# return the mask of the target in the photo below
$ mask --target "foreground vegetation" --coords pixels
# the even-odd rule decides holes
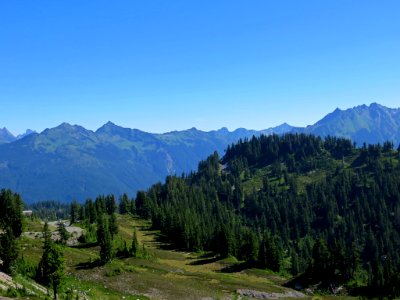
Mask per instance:
[[[196,253],[172,250],[170,245],[160,241],[160,235],[159,231],[152,230],[149,222],[131,215],[116,215],[116,220],[118,227],[118,233],[114,238],[112,247],[113,251],[112,259],[106,263],[100,261],[100,246],[96,243],[81,243],[69,246],[58,245],[63,248],[64,270],[58,294],[59,299],[200,299],[210,297],[216,299],[223,299],[229,297],[233,299],[241,295],[243,300],[253,294],[275,296],[283,296],[288,298],[301,297],[302,295],[282,286],[286,280],[280,276],[271,272],[252,269],[244,270],[234,270],[233,266],[240,266],[240,262],[232,257],[222,259],[212,253],[200,252]],[[43,258],[43,238],[34,238],[23,235],[18,242],[25,265],[25,277],[19,275],[14,277],[24,281],[20,289],[12,289],[2,294],[27,299],[41,299],[53,297],[53,291],[51,286],[39,290],[28,287],[36,283],[28,278],[35,278],[35,268]],[[118,255],[118,251],[131,243],[132,239],[133,228],[136,228],[136,237],[140,250],[136,253],[136,257]],[[37,221],[28,220],[26,226],[27,230],[37,227]],[[57,227],[50,225],[50,229],[54,235],[57,231]]]

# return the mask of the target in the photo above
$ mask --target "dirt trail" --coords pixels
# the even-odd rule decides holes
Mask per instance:
[[[306,297],[303,293],[296,291],[287,291],[283,293],[272,293],[262,292],[254,290],[242,289],[237,290],[237,292],[240,296],[244,296],[253,299],[273,299],[286,298],[284,299],[291,298],[302,298]]]

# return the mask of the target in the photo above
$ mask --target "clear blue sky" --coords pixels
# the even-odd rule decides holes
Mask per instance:
[[[5,126],[15,133],[20,133],[27,128],[38,130],[56,126],[64,121],[95,129],[110,120],[119,125],[155,132],[162,132],[193,127],[205,130],[215,129],[225,126],[232,130],[238,127],[261,129],[287,122],[293,125],[301,126],[313,123],[337,107],[344,109],[361,104],[375,102],[391,107],[400,107],[400,1],[369,0],[267,1],[167,1],[163,0],[95,1],[0,1],[0,127]]]

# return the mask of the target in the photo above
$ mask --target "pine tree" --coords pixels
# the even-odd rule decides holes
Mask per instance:
[[[226,225],[222,225],[220,229],[218,234],[216,237],[216,247],[217,251],[220,255],[222,258],[229,257],[227,256],[234,253],[233,248],[233,238],[231,233]]]
[[[112,213],[109,218],[109,230],[111,235],[111,239],[115,238],[114,237],[118,232],[118,226],[115,213]]]
[[[100,246],[100,259],[102,263],[107,263],[111,261],[112,257],[112,240],[107,218],[103,215],[98,216],[97,229],[97,240]]]
[[[8,274],[11,274],[12,268],[18,257],[19,249],[16,239],[14,236],[13,231],[9,228],[7,228],[4,233],[3,232],[0,236],[0,257],[2,261],[2,264],[0,264],[0,270]]]
[[[267,265],[267,256],[265,242],[265,238],[263,238],[260,243],[258,254],[257,266],[262,269],[265,269]]]
[[[271,233],[267,232],[265,239],[266,262],[266,267],[275,272],[279,272],[280,271],[281,263],[280,254],[278,250],[276,245],[275,240],[270,234]]]
[[[23,203],[19,195],[14,193],[10,190],[2,189],[0,193],[0,260],[3,262],[0,265],[0,270],[10,274],[13,266],[17,258],[18,258],[19,248],[17,244],[17,239],[22,233],[23,222],[22,209]]]
[[[46,249],[50,247],[52,242],[52,234],[49,229],[48,223],[46,221],[45,223],[42,232],[42,237],[44,240],[44,249]]]
[[[256,236],[254,232],[247,229],[243,237],[243,243],[241,249],[241,258],[246,261],[250,263],[254,263],[257,259],[258,253],[258,242]]]
[[[279,272],[281,267],[281,262],[280,255],[275,242],[274,238],[272,238],[268,230],[261,242],[259,248],[259,252],[257,264],[261,269],[267,268],[275,272]]]
[[[139,249],[139,241],[138,243],[136,228],[134,228],[132,242],[131,250],[130,253],[132,257],[138,257]]]
[[[330,273],[331,256],[327,246],[324,240],[320,239],[319,238],[314,245],[312,255],[313,262],[312,266],[313,274],[315,278],[328,278],[326,277],[330,275],[329,271]]]
[[[291,255],[291,271],[290,269],[292,275],[297,276],[299,273],[299,260],[298,255],[294,250]]]
[[[76,200],[75,200],[71,203],[70,208],[70,223],[71,225],[75,223],[78,220],[80,211],[80,206]]]
[[[142,192],[144,191],[139,191],[137,194],[135,202],[135,210],[137,214],[145,218],[147,218],[149,217],[148,206],[146,193]]]
[[[21,198],[18,194],[14,193],[10,190],[2,189],[0,193],[0,229],[3,229],[3,231],[7,228],[11,229],[15,238],[19,238],[22,233],[23,223],[23,218],[22,211],[23,203]]]
[[[59,241],[61,244],[66,245],[66,244],[68,240],[71,236],[69,232],[67,231],[64,223],[63,222],[59,222],[58,227]]]
[[[63,254],[62,249],[51,240],[51,234],[49,230],[47,222],[46,222],[43,229],[44,243],[43,250],[43,254],[38,266],[37,273],[37,278],[39,282],[48,287],[53,287],[54,299],[57,299],[59,287],[61,286],[64,276],[64,258]]]
[[[105,199],[105,205],[106,211],[108,215],[111,215],[116,212],[117,207],[114,195],[108,195]]]
[[[122,214],[126,214],[130,212],[131,210],[131,205],[127,194],[123,194],[121,198],[120,197],[119,209],[119,213]]]

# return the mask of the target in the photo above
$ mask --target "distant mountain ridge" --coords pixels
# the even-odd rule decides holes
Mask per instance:
[[[393,141],[397,147],[400,142],[400,108],[388,108],[377,103],[373,103],[369,106],[365,105],[358,106],[345,110],[337,109],[313,125],[308,126],[304,129],[299,131],[321,136],[325,136],[329,135],[349,138],[355,142],[360,146],[364,143],[382,143],[388,140]]]
[[[15,136],[5,127],[1,129],[0,130],[0,144],[9,143],[13,142],[24,137],[36,132],[27,128],[26,132],[17,136]]]
[[[240,129],[230,132],[225,128],[219,130],[207,132],[201,131],[194,128],[182,131],[177,131],[161,134],[153,134],[134,129],[124,128],[109,122],[94,132],[81,126],[64,123],[54,128],[47,129],[38,134],[34,133],[13,142],[0,145],[0,186],[10,188],[21,193],[26,202],[48,199],[67,201],[74,199],[82,201],[89,197],[94,197],[99,194],[114,193],[118,195],[126,192],[132,195],[139,189],[145,188],[158,181],[164,180],[165,176],[195,170],[199,161],[215,151],[222,153],[227,146],[235,142],[240,138],[244,138],[259,134],[252,130]]]
[[[16,139],[12,133],[5,127],[4,128],[0,129],[0,144],[5,143],[7,143],[15,141]]]
[[[6,129],[0,130],[1,141],[6,141],[0,145],[0,187],[10,188],[22,194],[25,201],[50,200],[69,201],[75,199],[83,201],[88,197],[94,197],[100,194],[114,193],[118,195],[125,192],[133,195],[138,189],[144,189],[158,181],[163,181],[167,175],[186,173],[196,169],[198,162],[217,150],[222,155],[227,146],[242,139],[263,134],[306,133],[323,136],[330,135],[349,137],[360,145],[364,142],[374,143],[392,140],[396,147],[400,141],[400,109],[391,109],[374,103],[369,106],[364,105],[345,110],[337,109],[313,125],[304,128],[291,126],[285,123],[279,126],[259,131],[240,128],[231,132],[227,128],[206,132],[193,128],[181,131],[174,131],[162,134],[149,133],[136,129],[124,128],[108,122],[95,131],[88,130],[81,126],[64,123],[54,128],[47,129],[40,133],[28,131],[26,135],[16,138]]]

